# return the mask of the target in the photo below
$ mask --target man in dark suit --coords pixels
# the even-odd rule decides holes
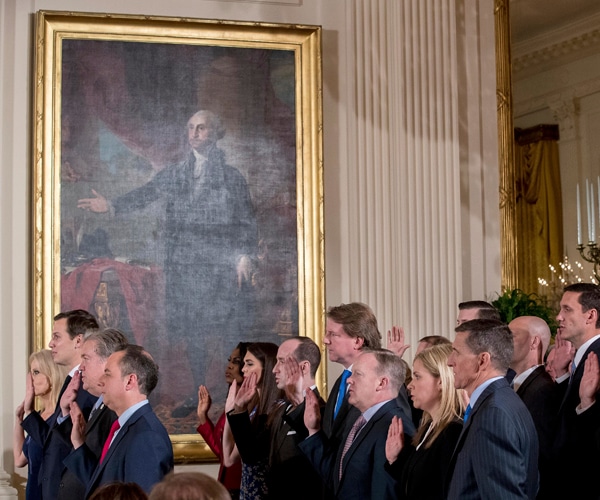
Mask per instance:
[[[402,419],[406,440],[410,440],[415,431],[410,414],[402,410],[398,405],[396,399],[406,374],[406,367],[404,362],[392,352],[382,349],[364,350],[354,363],[352,375],[348,380],[349,388],[348,401],[358,410],[358,415],[354,422],[343,433],[341,446],[333,445],[320,427],[320,413],[316,396],[311,390],[306,393],[305,425],[309,432],[309,437],[298,445],[320,474],[324,481],[332,485],[334,498],[348,500],[357,499],[396,499],[398,494],[396,481],[385,470],[385,446],[389,426],[394,415]]]
[[[34,408],[33,397],[25,402],[24,410],[27,416],[22,423],[24,429],[43,450],[43,454],[39,477],[43,500],[55,500],[58,495],[60,480],[64,469],[63,460],[72,450],[72,446],[69,440],[64,438],[58,427],[62,422],[66,426],[71,426],[68,409],[63,413],[59,402],[65,394],[77,393],[76,400],[86,419],[97,398],[85,390],[78,390],[80,381],[79,374],[80,353],[84,335],[87,331],[98,329],[97,320],[87,311],[79,310],[71,310],[54,316],[53,332],[49,347],[56,364],[68,367],[69,373],[64,382],[54,414],[45,422]]]
[[[554,364],[561,401],[558,413],[557,431],[554,442],[553,459],[556,467],[553,474],[552,490],[555,497],[584,498],[591,498],[590,492],[598,490],[595,472],[585,473],[590,467],[590,456],[583,452],[582,446],[592,442],[595,436],[600,430],[600,418],[589,418],[597,412],[597,403],[593,404],[580,398],[580,386],[584,373],[584,367],[590,354],[600,355],[600,287],[590,283],[577,283],[565,287],[560,303],[560,310],[557,316],[558,326],[556,354]],[[569,364],[569,341],[576,348],[574,360]],[[597,400],[600,394],[596,393],[595,397],[585,399]],[[574,478],[570,481],[563,481],[564,477]]]
[[[339,445],[343,435],[347,421],[353,422],[361,412],[348,402],[347,380],[353,369],[353,364],[359,357],[363,349],[381,349],[381,335],[378,329],[377,320],[371,308],[361,303],[351,303],[329,308],[327,313],[326,330],[325,336],[323,341],[328,353],[329,361],[343,365],[344,371],[334,384],[323,412],[322,423],[323,431],[333,447]]]
[[[471,400],[464,417],[464,427],[451,460],[449,471],[448,499],[492,498],[497,499],[522,498],[535,498],[538,490],[538,441],[533,420],[524,404],[507,382],[505,375],[512,358],[513,350],[512,334],[507,325],[498,321],[486,319],[474,319],[457,326],[453,349],[447,363],[454,370],[456,388],[465,389]]]
[[[80,367],[82,388],[98,398],[86,423],[81,411],[74,400],[61,401],[61,405],[68,405],[70,410],[72,425],[68,426],[64,423],[60,425],[59,429],[64,437],[72,442],[74,449],[83,448],[79,453],[84,453],[86,458],[90,462],[89,468],[93,471],[97,465],[105,442],[113,423],[117,418],[116,414],[104,404],[100,383],[108,357],[113,353],[126,348],[128,341],[122,332],[112,329],[107,329],[99,332],[95,331],[86,333],[81,350],[81,360]],[[87,483],[79,478],[65,466],[59,486],[58,499],[71,500],[84,499]],[[65,463],[69,460],[67,456]]]
[[[173,450],[167,431],[152,410],[147,398],[158,382],[158,367],[147,352],[139,346],[128,345],[125,349],[114,353],[107,360],[104,375],[101,380],[104,403],[116,413],[118,418],[115,422],[104,445],[98,466],[94,470],[88,483],[85,495],[87,499],[100,486],[113,482],[134,482],[141,486],[148,494],[152,487],[173,469]],[[83,480],[88,477],[89,471],[85,469],[85,463],[77,452],[85,448],[80,447],[65,461],[70,470]]]
[[[537,498],[541,499],[554,497],[552,491],[548,488],[549,470],[551,463],[551,453],[555,435],[555,423],[559,402],[555,385],[551,376],[547,373],[543,364],[543,357],[548,348],[551,335],[549,327],[543,319],[532,316],[523,316],[515,319],[508,324],[513,336],[514,350],[511,365],[516,374],[513,380],[513,388],[522,400],[532,416],[538,435],[540,452],[539,457],[540,486]]]
[[[323,490],[323,484],[319,476],[297,445],[308,436],[308,431],[304,425],[304,395],[306,391],[316,390],[315,377],[321,356],[318,346],[309,337],[298,337],[283,342],[278,350],[276,364],[273,369],[278,389],[285,390],[286,400],[269,417],[270,424],[266,430],[258,435],[253,430],[245,404],[241,404],[239,414],[235,411],[228,414],[228,420],[243,462],[249,464],[255,463],[268,457],[269,468],[267,475],[268,497],[274,499],[304,500],[311,498],[318,498]],[[321,407],[325,402],[319,398]]]

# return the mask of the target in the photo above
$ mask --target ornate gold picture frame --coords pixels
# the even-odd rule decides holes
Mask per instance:
[[[144,345],[160,365],[161,381],[149,400],[171,433],[177,463],[214,460],[214,456],[195,430],[195,411],[183,418],[173,417],[172,410],[196,392],[199,381],[213,391],[213,420],[222,411],[226,389],[223,372],[232,345],[240,341],[281,341],[293,335],[307,335],[321,346],[324,327],[324,270],[322,144],[321,27],[310,26],[105,14],[40,11],[37,15],[35,51],[33,170],[33,349],[47,347],[55,313],[83,307],[98,316],[101,326],[123,329],[133,342]],[[191,156],[197,117],[210,121],[214,147],[204,156]],[[326,369],[323,362],[316,380],[323,391]]]

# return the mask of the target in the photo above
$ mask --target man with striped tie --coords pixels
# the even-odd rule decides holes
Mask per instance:
[[[332,448],[330,442],[324,432],[320,430],[320,414],[316,395],[311,391],[307,391],[304,417],[305,425],[309,432],[309,437],[299,444],[300,449],[304,452],[325,482],[331,484],[334,498],[347,500],[372,499],[396,499],[398,494],[396,480],[385,471],[384,465],[386,461],[385,446],[389,426],[393,416],[399,417],[404,425],[405,440],[410,441],[415,430],[409,413],[399,406],[396,398],[405,378],[406,364],[395,353],[382,349],[367,349],[362,352],[354,363],[352,374],[348,380],[349,403],[358,411],[352,423],[347,426],[343,434],[341,446]]]

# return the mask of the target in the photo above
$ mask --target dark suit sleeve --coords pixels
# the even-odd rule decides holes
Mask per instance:
[[[405,441],[404,445],[396,460],[391,464],[386,460],[384,467],[387,472],[396,480],[400,480],[401,475],[404,467],[407,462],[408,462],[415,452],[415,447]]]
[[[21,425],[34,442],[43,448],[45,442],[50,432],[50,425],[43,419],[39,413],[34,411],[27,416],[23,421]]]
[[[149,493],[154,485],[161,481],[173,468],[173,456],[171,446],[167,449],[162,441],[158,439],[155,432],[151,431],[136,434],[128,446],[131,459],[125,460],[124,465],[124,477],[126,477],[128,482],[134,482],[140,485],[145,492]],[[148,464],[152,464],[151,468]]]
[[[116,215],[123,213],[127,213],[144,208],[161,197],[172,188],[175,181],[177,171],[177,167],[168,167],[157,173],[149,182],[111,201]]]
[[[487,410],[485,422],[477,428],[478,433],[477,440],[487,443],[483,446],[474,446],[469,450],[470,458],[478,488],[483,497],[492,497],[500,499],[527,498],[526,486],[528,483],[527,468],[522,465],[527,462],[527,457],[523,456],[519,447],[519,435],[504,411],[498,408],[491,408]]]
[[[61,440],[69,446],[73,446],[70,438],[72,430],[72,421],[69,415],[69,417],[65,419],[62,423],[58,424],[53,430],[60,438]]]
[[[266,424],[267,419],[267,415],[257,415],[258,422],[253,426],[247,412],[242,413],[228,413],[227,418],[233,434],[235,442],[243,462],[249,464],[255,464],[263,460],[267,460],[269,455],[270,439],[270,434]]]
[[[301,442],[298,446],[308,459],[326,484],[333,485],[332,480],[334,460],[334,454],[330,447],[325,433],[321,430],[308,438]]]
[[[373,462],[371,481],[371,493],[370,498],[377,499],[389,498],[390,499],[397,498],[398,492],[398,481],[385,470],[385,464],[387,461],[385,455],[385,444],[388,433],[379,435],[377,440],[373,448],[373,453],[371,458]]]
[[[304,423],[304,416],[305,404],[303,401],[301,404],[293,408],[287,413],[283,417],[285,421],[296,433],[296,443],[300,442],[308,437],[308,431]],[[321,414],[322,415],[326,404],[324,400],[319,396],[318,402]]]
[[[77,449],[72,451],[63,461],[64,466],[68,468],[70,472],[74,474],[83,484],[87,485],[91,479],[95,469],[98,464],[98,457],[85,443]]]

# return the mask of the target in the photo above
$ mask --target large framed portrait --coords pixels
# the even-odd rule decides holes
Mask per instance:
[[[37,15],[35,50],[33,173],[33,349],[46,347],[51,336],[53,316],[62,311],[85,308],[97,317],[101,327],[122,329],[132,343],[143,345],[160,365],[160,382],[148,399],[171,435],[178,463],[215,459],[196,431],[198,423],[196,411],[198,385],[206,385],[213,399],[209,416],[215,421],[223,411],[228,388],[225,376],[228,358],[239,342],[280,342],[292,336],[307,335],[321,345],[324,326],[321,40],[321,27],[126,15],[40,11]],[[325,371],[322,365],[316,381],[324,389]]]

